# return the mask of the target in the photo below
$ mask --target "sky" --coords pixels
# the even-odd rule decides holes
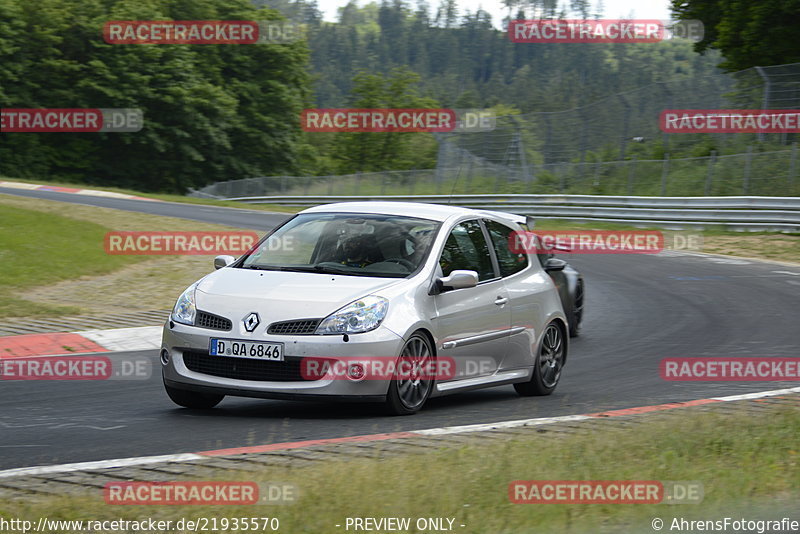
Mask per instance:
[[[669,0],[602,0],[604,6],[603,11],[605,18],[619,18],[670,19]],[[479,7],[491,14],[495,26],[499,27],[501,19],[507,15],[507,11],[499,0],[458,0],[459,10],[462,15],[467,11],[475,12]],[[337,21],[337,9],[347,4],[349,0],[318,0],[319,7],[323,12],[324,20],[333,22]],[[438,5],[438,0],[427,0],[434,11]],[[372,0],[358,0],[359,5],[364,5]],[[416,7],[416,0],[408,0],[411,6]],[[592,0],[592,6],[596,5],[598,0]]]

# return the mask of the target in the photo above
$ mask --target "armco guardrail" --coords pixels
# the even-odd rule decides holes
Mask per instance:
[[[240,197],[226,199],[248,203],[264,203],[291,206],[309,206],[339,202],[372,201],[406,201],[445,204],[501,211],[546,218],[602,221],[671,228],[695,227],[721,227],[733,230],[799,232],[800,228],[800,197],[646,197],[624,196],[499,194],[495,195],[451,195],[387,196],[274,196]]]

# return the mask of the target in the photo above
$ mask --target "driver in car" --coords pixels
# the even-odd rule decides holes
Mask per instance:
[[[367,236],[362,235],[351,237],[342,243],[342,249],[344,258],[340,263],[349,267],[363,268],[375,262],[370,256],[370,244]]]

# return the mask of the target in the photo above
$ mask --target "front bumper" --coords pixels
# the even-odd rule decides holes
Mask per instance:
[[[219,363],[248,365],[252,363],[252,359],[223,356],[208,357],[210,338],[241,339],[235,332],[224,332],[179,324],[168,321],[163,330],[162,350],[169,354],[168,363],[162,365],[163,382],[170,387],[208,393],[264,398],[315,400],[379,401],[386,398],[389,380],[369,379],[354,381],[343,377],[306,380],[277,381],[249,379],[245,375],[233,378],[200,372],[190,369],[186,360],[193,358],[213,359],[220,358],[227,360]],[[396,358],[401,352],[404,342],[403,338],[382,326],[372,331],[361,334],[352,334],[346,343],[341,335],[273,335],[253,336],[250,341],[280,342],[284,344],[284,356],[286,360],[296,362],[308,357],[337,359],[364,358]],[[271,365],[280,365],[280,362],[262,362]]]

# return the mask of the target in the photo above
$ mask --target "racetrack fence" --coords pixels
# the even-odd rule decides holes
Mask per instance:
[[[466,150],[449,147],[456,154],[446,156],[453,166],[425,170],[391,171],[328,176],[280,176],[258,177],[220,182],[190,192],[190,196],[217,198],[275,195],[298,196],[474,194],[484,193],[690,196],[760,195],[767,196],[800,196],[800,165],[797,142],[783,150],[757,152],[754,148],[739,154],[684,158],[640,159],[633,157],[624,161],[588,162],[566,162],[528,165],[525,173],[521,169],[476,158]]]

